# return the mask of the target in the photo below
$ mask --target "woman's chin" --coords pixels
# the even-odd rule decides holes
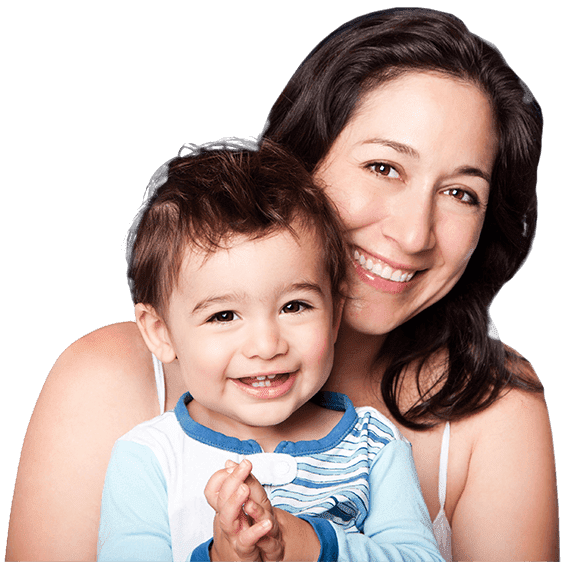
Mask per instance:
[[[384,307],[380,307],[376,305],[368,305],[366,304],[361,306],[354,302],[350,302],[346,307],[343,314],[342,322],[355,331],[369,336],[385,336],[397,327],[403,323],[406,319],[403,315],[399,315],[397,311],[388,310],[384,311]]]

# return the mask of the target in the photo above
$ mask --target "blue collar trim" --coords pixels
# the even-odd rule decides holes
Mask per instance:
[[[344,412],[343,416],[330,433],[321,439],[317,440],[293,442],[283,441],[276,447],[275,452],[288,454],[292,456],[302,456],[326,451],[332,449],[348,434],[357,422],[358,416],[351,401],[345,394],[323,391],[316,394],[311,400],[316,404],[327,409]],[[187,408],[188,403],[193,399],[189,392],[185,392],[179,400],[174,410],[177,419],[185,434],[198,441],[223,450],[245,455],[263,452],[259,444],[254,440],[242,440],[220,433],[202,425],[191,418]]]

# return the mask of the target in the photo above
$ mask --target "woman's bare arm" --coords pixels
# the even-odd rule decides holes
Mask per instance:
[[[151,357],[134,323],[125,323],[105,327],[84,337],[73,344],[60,356],[48,377],[35,407],[27,432],[22,451],[12,507],[7,547],[7,560],[95,560],[101,494],[107,465],[114,441],[135,425],[159,414]]]
[[[466,421],[475,435],[465,486],[456,506],[452,520],[454,560],[537,560],[554,561],[559,559],[558,544],[558,512],[555,467],[551,432],[546,405],[542,396],[514,390],[499,400],[484,412]]]

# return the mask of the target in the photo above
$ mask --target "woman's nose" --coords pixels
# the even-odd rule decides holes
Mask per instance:
[[[387,218],[383,221],[382,231],[385,236],[398,244],[402,251],[408,254],[415,254],[433,249],[436,243],[434,207],[433,198],[425,193],[415,198],[414,193],[406,192],[393,200]]]
[[[249,328],[244,346],[243,353],[249,358],[256,357],[265,360],[270,360],[277,356],[286,354],[289,349],[289,345],[276,321],[254,323]]]

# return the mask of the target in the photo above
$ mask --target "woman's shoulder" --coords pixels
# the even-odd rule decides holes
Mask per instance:
[[[477,559],[537,559],[554,560],[553,537],[557,536],[557,507],[556,482],[552,436],[548,412],[543,393],[515,387],[502,391],[499,397],[488,407],[478,413],[453,423],[450,441],[449,482],[447,510],[453,526],[458,553]],[[537,383],[539,379],[528,362],[520,361],[521,378]],[[483,536],[482,541],[470,542],[471,537]],[[519,521],[516,513],[522,514]]]
[[[64,398],[71,400],[77,398],[76,393],[85,396],[104,398],[103,403],[97,406],[127,410],[134,408],[139,411],[144,419],[149,415],[159,415],[151,354],[145,344],[135,323],[126,322],[106,326],[84,336],[69,346],[60,356],[48,376],[42,394],[51,387]]]
[[[109,388],[118,401],[128,396],[133,400],[144,401],[148,384],[152,390],[146,394],[150,402],[155,402],[156,394],[151,355],[144,342],[135,323],[127,322],[106,326],[88,334],[73,343],[60,355],[48,376],[42,394],[52,386],[64,395],[71,395],[76,391],[84,393],[90,392],[95,396],[108,393]],[[138,392],[130,393],[139,388]],[[107,401],[111,398],[107,395]]]
[[[105,327],[85,336],[74,343],[61,354],[48,376],[36,404],[24,442],[14,496],[7,551],[9,559],[48,559],[52,560],[75,559],[93,559],[96,555],[96,541],[100,500],[106,467],[114,442],[134,426],[159,414],[159,409],[150,353],[146,348],[135,324],[125,323]],[[33,505],[43,507],[31,509]]]
[[[73,343],[63,352],[58,361],[85,362],[94,361],[94,366],[103,366],[108,363],[113,366],[126,365],[134,368],[139,361],[143,361],[148,357],[139,357],[149,354],[135,322],[124,322],[105,326],[87,334]]]

